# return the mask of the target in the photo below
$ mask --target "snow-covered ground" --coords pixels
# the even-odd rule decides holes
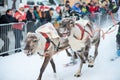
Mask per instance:
[[[115,37],[117,30],[112,33],[107,35],[106,34],[104,41],[101,37],[101,40],[99,48],[99,53],[96,60],[95,64],[93,68],[88,68],[88,65],[86,64],[83,66],[82,73],[81,77],[78,78],[74,77],[74,74],[77,70],[79,66],[79,59],[78,62],[76,65],[67,67],[64,67],[64,64],[68,63],[70,60],[70,58],[66,55],[65,51],[63,51],[59,53],[58,54],[53,56],[56,66],[57,72],[57,76],[55,77],[52,69],[50,63],[47,67],[43,75],[42,80],[120,80],[120,59],[118,59],[112,62],[109,60],[113,57],[116,56],[116,46]],[[0,80],[36,80],[39,74],[41,65],[42,65],[43,59],[40,58],[39,55],[35,55],[30,57],[27,57],[22,51],[21,53],[13,54],[9,56],[5,57],[0,57]],[[106,28],[103,29],[106,30],[111,26],[109,26]]]

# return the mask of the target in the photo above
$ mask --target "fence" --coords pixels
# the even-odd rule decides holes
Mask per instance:
[[[27,31],[26,24],[22,22],[20,23],[14,23],[4,24],[0,24],[0,46],[1,44],[0,48],[1,50],[0,51],[0,55],[6,53],[12,54],[14,52],[20,52],[22,49],[24,45],[23,44],[24,40],[26,36]]]
[[[115,20],[117,16],[117,14],[116,13],[112,14],[103,14],[98,12],[93,14],[94,15],[93,19],[94,17],[94,22],[99,26],[103,26],[101,27],[108,25],[108,23],[109,22],[112,22],[110,23],[109,24],[112,25],[110,24],[115,24]],[[89,17],[88,17],[89,19],[91,18]]]

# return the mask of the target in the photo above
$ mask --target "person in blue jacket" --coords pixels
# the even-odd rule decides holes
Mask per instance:
[[[80,14],[82,14],[82,12],[80,8],[80,3],[78,1],[77,4],[76,2],[72,8],[72,10],[73,10],[79,13]]]

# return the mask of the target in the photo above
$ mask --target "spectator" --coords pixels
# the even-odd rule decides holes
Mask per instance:
[[[34,32],[35,30],[35,25],[34,27],[35,23],[35,20],[36,22],[35,17],[33,12],[34,10],[33,6],[30,6],[29,9],[26,14],[27,22],[28,20],[27,27],[27,32]]]
[[[99,13],[100,11],[103,15],[108,13],[109,9],[109,5],[105,0],[99,7]]]
[[[116,13],[118,9],[117,5],[116,5],[115,1],[113,1],[111,7],[112,8],[110,8],[112,13]]]
[[[23,27],[24,26],[23,23],[20,22],[25,22],[26,20],[26,13],[24,11],[24,5],[23,4],[19,4],[19,8],[18,11],[15,12],[14,17],[21,23],[15,24],[13,25],[13,29],[15,37],[15,49],[17,49],[17,50],[14,51],[17,52],[22,52],[20,51],[22,50],[17,48],[21,48],[21,44],[20,41],[22,41],[23,37],[22,33]]]
[[[86,3],[84,2],[83,1],[83,5],[81,9],[84,17],[85,16],[88,14],[89,14],[88,9],[88,7]]]
[[[41,25],[39,11],[40,13],[40,9],[39,6],[35,6],[34,9],[34,13],[36,21],[36,23],[35,27],[37,28]]]
[[[91,1],[90,4],[89,9],[90,13],[95,13],[96,11],[96,7],[93,1]]]
[[[62,11],[60,6],[59,5],[56,9],[57,14],[58,12],[58,16],[56,20],[57,21],[59,21],[57,22],[61,21],[62,17]]]
[[[95,22],[96,14],[95,16],[96,8],[96,7],[93,1],[91,1],[90,4],[89,8],[90,16],[89,17],[91,21]]]
[[[100,9],[99,5],[100,4],[96,2],[94,3],[95,7],[95,12],[99,12],[99,7]]]
[[[52,22],[52,18],[54,9],[52,8],[51,8],[47,11],[46,12],[46,22]]]
[[[80,14],[82,14],[82,11],[80,9],[80,3],[76,2],[78,3],[75,3],[73,7],[72,8],[72,9]]]
[[[71,6],[70,6],[70,3],[69,0],[66,0],[65,6],[69,7],[69,10],[71,10]],[[70,12],[70,11],[69,12]]]
[[[119,8],[117,12],[118,14],[118,18],[119,24],[118,22],[119,26],[118,31],[116,37],[117,47],[119,52],[120,52],[120,1],[119,2]],[[118,52],[119,56],[120,56],[120,53],[119,54]]]
[[[71,12],[69,5],[66,5],[63,11],[63,15],[62,16],[63,18],[70,17],[72,15],[70,14]]]
[[[44,10],[45,9],[44,6],[41,6],[40,9],[39,13],[41,25],[42,25],[46,22],[45,21],[46,14]]]
[[[34,9],[34,11],[35,19],[40,20],[40,18],[39,14],[40,10],[39,6],[35,6]]]
[[[5,52],[9,50],[9,39],[7,35],[9,30],[11,27],[12,26],[0,26],[0,37],[4,42],[4,46],[3,44],[1,51],[0,49],[0,53]],[[13,16],[13,12],[12,9],[8,9],[6,12],[6,14],[1,16],[0,20],[0,24],[5,24],[14,22],[18,22],[17,21]],[[4,53],[6,54],[0,55],[3,56],[8,55],[8,53]]]

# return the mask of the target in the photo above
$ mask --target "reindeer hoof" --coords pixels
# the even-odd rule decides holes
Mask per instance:
[[[82,63],[85,64],[87,62],[84,60],[82,60]]]
[[[83,61],[81,62],[85,64],[86,62],[87,61]]]
[[[90,68],[94,67],[94,65],[88,65],[89,69]]]
[[[80,77],[82,75],[78,74],[73,75],[76,77]]]

